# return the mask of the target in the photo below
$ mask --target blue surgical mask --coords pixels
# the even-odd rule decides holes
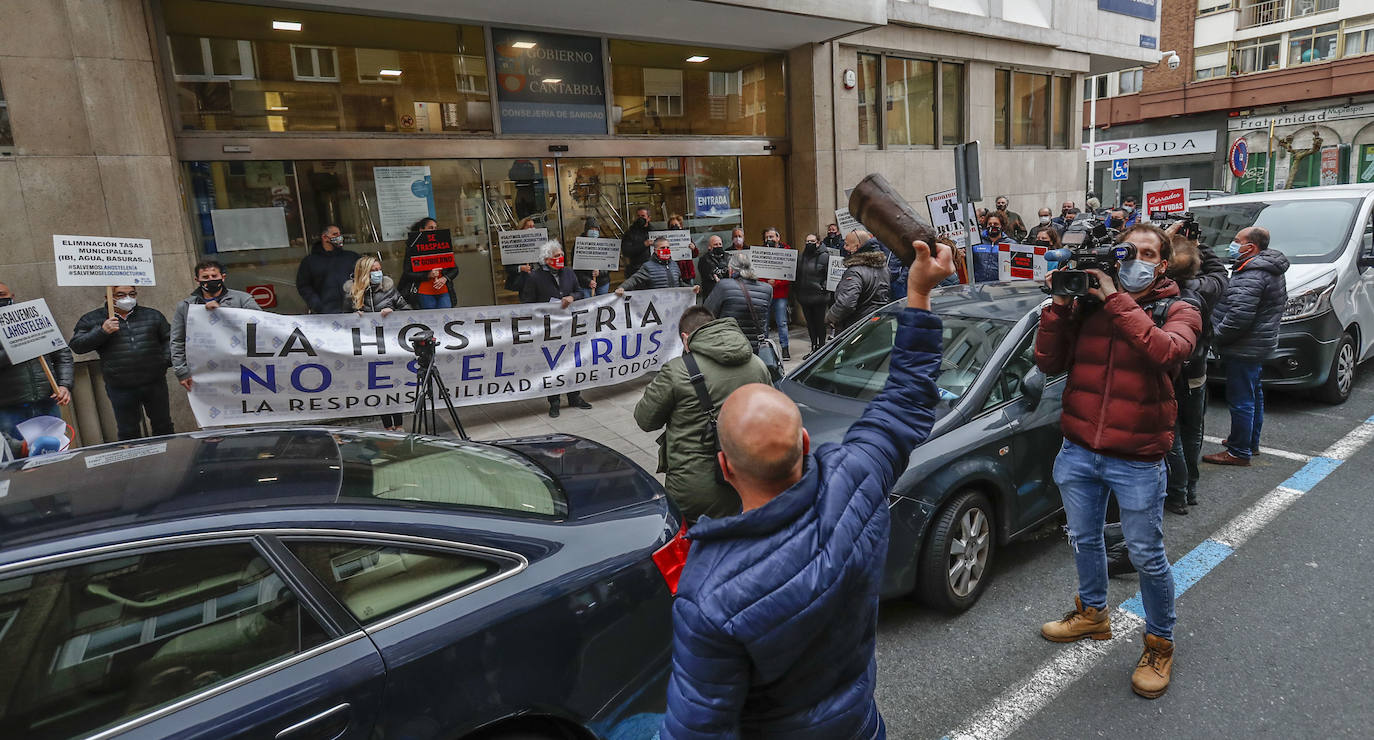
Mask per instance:
[[[599,238],[600,234],[599,229],[591,229],[586,232],[586,236],[590,238]]]
[[[375,270],[370,272],[370,283],[373,285],[378,285],[382,282],[384,274],[382,270]]]
[[[1141,292],[1155,281],[1158,264],[1136,259],[1122,261],[1118,274],[1118,281],[1122,289],[1129,293]]]
[[[1233,261],[1239,259],[1243,248],[1241,244],[1233,240],[1227,247],[1227,257]]]
[[[1123,206],[1123,211],[1128,215],[1134,212],[1135,208],[1134,206]]]

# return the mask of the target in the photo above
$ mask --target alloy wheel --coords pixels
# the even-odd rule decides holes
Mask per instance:
[[[988,518],[980,508],[974,507],[967,510],[960,519],[958,535],[951,540],[948,564],[948,582],[952,591],[959,597],[966,597],[975,590],[983,577],[990,549],[990,530]]]

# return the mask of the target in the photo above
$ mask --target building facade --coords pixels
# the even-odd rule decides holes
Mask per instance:
[[[1124,70],[1085,81],[1085,99],[1095,83],[1099,95],[1097,139],[1154,135],[1172,131],[1216,131],[1217,150],[1171,160],[1164,169],[1168,177],[1192,177],[1193,187],[1245,192],[1374,181],[1374,0],[1163,0],[1161,48],[1178,49],[1182,62],[1176,71],[1163,66]],[[1242,139],[1249,156],[1244,170],[1234,174],[1225,155]],[[1108,163],[1098,158],[1097,170],[1104,173]]]
[[[268,311],[304,312],[294,286],[296,268],[327,224],[338,224],[353,252],[378,254],[389,271],[399,272],[406,231],[423,214],[452,232],[460,271],[456,286],[461,305],[516,301],[505,285],[499,234],[529,223],[568,243],[592,228],[618,238],[641,207],[658,228],[679,214],[697,242],[742,227],[752,245],[773,225],[794,245],[831,222],[848,189],[869,172],[881,172],[918,208],[924,195],[953,186],[952,145],[979,139],[986,198],[1005,193],[1023,214],[1063,199],[1081,200],[1081,75],[1149,62],[1159,26],[1154,0],[833,0],[746,2],[695,0],[653,6],[654,18],[631,0],[569,1],[309,0],[285,3],[202,0],[15,0],[0,7],[0,276],[21,297],[46,297],[64,327],[102,302],[99,288],[57,288],[50,246],[52,234],[145,237],[154,244],[158,285],[140,292],[140,301],[170,314],[192,288],[191,267],[202,258],[223,262],[233,288],[250,289]],[[73,420],[85,443],[113,437],[113,424],[94,357],[81,357]],[[179,427],[191,425],[182,400],[175,399]]]

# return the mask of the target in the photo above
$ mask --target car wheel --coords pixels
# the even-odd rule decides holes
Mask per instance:
[[[1352,389],[1357,371],[1355,342],[1349,333],[1343,334],[1337,347],[1326,383],[1318,390],[1317,395],[1320,400],[1332,404],[1342,404],[1348,399]]]
[[[975,490],[965,490],[953,497],[938,513],[924,544],[918,571],[917,597],[929,606],[948,611],[963,611],[972,606],[985,590],[996,547],[995,516],[987,495]]]

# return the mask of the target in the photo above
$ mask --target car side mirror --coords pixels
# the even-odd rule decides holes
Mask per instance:
[[[1031,408],[1035,408],[1040,402],[1043,396],[1046,384],[1046,377],[1042,371],[1038,368],[1033,368],[1025,374],[1022,380],[1022,393],[1029,400]]]

